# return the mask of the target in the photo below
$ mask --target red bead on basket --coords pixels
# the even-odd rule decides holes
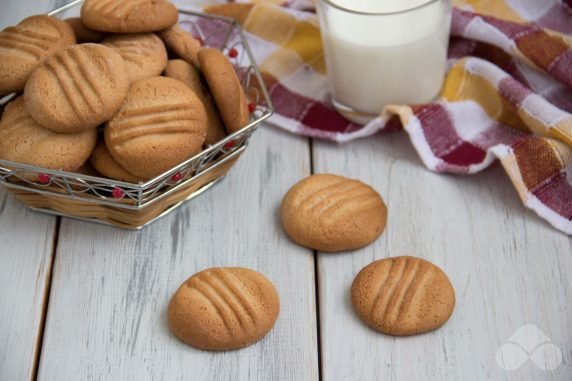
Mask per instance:
[[[178,173],[173,174],[171,178],[171,179],[173,182],[177,182],[181,180],[183,176],[180,172],[176,172]]]
[[[233,140],[226,142],[225,145],[222,147],[227,150],[228,150],[232,149],[235,145],[235,141]]]
[[[248,109],[250,113],[253,113],[254,112],[256,108],[256,104],[254,103],[249,103],[248,105]]]
[[[120,199],[124,197],[125,193],[121,188],[115,187],[112,192],[112,196],[117,199]]]
[[[44,185],[49,183],[50,181],[50,177],[49,175],[44,173],[40,173],[38,176],[38,180],[40,184],[44,184]]]
[[[228,56],[231,58],[236,58],[238,56],[238,52],[235,48],[231,48],[228,52]]]

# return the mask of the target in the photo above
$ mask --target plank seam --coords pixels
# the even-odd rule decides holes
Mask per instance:
[[[56,217],[55,229],[52,238],[52,242],[51,259],[49,265],[49,269],[47,273],[45,282],[46,282],[43,299],[41,316],[38,328],[38,334],[36,340],[32,375],[30,379],[33,381],[37,381],[42,350],[44,334],[51,291],[52,281],[52,277],[54,269],[55,260],[59,239],[59,234],[61,221],[61,217]]]
[[[316,316],[317,342],[318,371],[318,377],[319,381],[323,381],[322,346],[321,324],[320,321],[320,297],[319,278],[318,255],[318,251],[313,249],[314,263],[314,270],[315,292]],[[314,139],[309,138],[310,174],[313,175],[314,173],[314,156],[313,151],[314,143]]]

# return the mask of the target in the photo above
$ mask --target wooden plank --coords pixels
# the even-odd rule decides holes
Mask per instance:
[[[146,379],[169,380],[273,380],[277,379],[318,380],[318,367],[313,252],[290,243],[278,227],[277,208],[284,193],[290,185],[310,171],[308,141],[265,126],[255,134],[252,144],[224,181],[169,216],[139,232],[132,232],[64,219],[61,228],[39,373],[39,380],[87,379],[94,380],[139,380]],[[195,272],[211,266],[244,266],[260,271],[273,281],[281,298],[281,310],[276,326],[261,342],[239,351],[216,353],[196,350],[181,343],[167,329],[166,308],[171,295],[184,280]]]
[[[572,327],[570,321],[572,298],[572,239],[556,231],[522,206],[515,191],[499,165],[483,173],[467,177],[434,174],[424,169],[404,132],[380,136],[342,146],[325,143],[314,143],[314,167],[316,173],[334,173],[359,179],[373,185],[386,200],[389,212],[388,228],[379,240],[367,247],[354,252],[335,255],[320,253],[318,263],[321,341],[323,380],[416,380],[552,379],[557,380],[572,379]],[[442,328],[432,333],[406,338],[395,338],[378,333],[363,325],[351,308],[350,289],[354,277],[360,269],[374,260],[398,255],[415,255],[431,260],[445,270],[456,289],[457,305],[451,320]],[[530,360],[514,371],[505,371],[496,362],[497,351],[520,327],[531,323],[546,334],[561,351],[565,360],[555,371],[543,371]],[[540,361],[559,361],[557,354],[546,354]],[[535,336],[530,334],[526,338],[536,347]],[[504,359],[503,367],[513,364],[510,359]]]
[[[39,348],[44,306],[44,301],[49,284],[49,278],[51,269],[54,233],[56,228],[56,218],[38,214],[30,211],[0,186],[0,290],[0,343],[0,380],[26,380],[31,378],[34,372],[35,360]]]
[[[35,213],[30,211],[0,186],[0,290],[0,343],[0,380],[30,380],[35,372],[36,355],[38,355],[46,293],[49,288],[49,283],[53,253],[54,236],[56,228],[56,218]],[[35,11],[44,12],[52,8],[52,0],[40,3],[32,0],[2,0],[0,4],[0,29],[18,22]]]

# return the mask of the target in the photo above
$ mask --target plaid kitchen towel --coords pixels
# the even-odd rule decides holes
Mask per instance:
[[[312,0],[293,0],[286,2],[263,0],[258,2],[218,4],[205,8],[212,13],[233,17],[243,26],[275,107],[274,124],[293,133],[341,142],[368,136],[382,130],[405,129],[423,162],[432,171],[465,174],[477,173],[499,159],[515,187],[523,203],[562,232],[572,236],[572,0],[455,0],[449,52],[449,69],[439,100],[430,104],[388,106],[374,121],[363,127],[348,122],[334,111],[330,103],[319,29]]]

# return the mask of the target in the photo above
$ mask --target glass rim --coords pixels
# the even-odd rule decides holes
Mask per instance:
[[[353,14],[357,15],[372,16],[384,16],[404,14],[418,10],[437,2],[442,1],[448,1],[446,0],[428,0],[428,1],[413,7],[395,11],[385,12],[371,12],[355,10],[350,8],[347,8],[335,3],[331,0],[318,0],[324,3],[337,9],[343,11]]]

